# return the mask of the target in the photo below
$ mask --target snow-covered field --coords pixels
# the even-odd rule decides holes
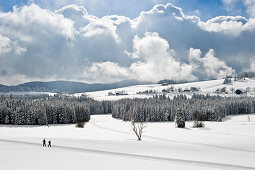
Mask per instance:
[[[217,80],[213,80],[196,82],[180,84],[169,85],[167,86],[162,86],[159,84],[140,85],[132,86],[121,88],[109,90],[100,91],[84,93],[91,97],[97,100],[116,100],[124,98],[148,98],[153,96],[151,95],[141,94],[137,94],[137,92],[141,91],[150,90],[154,90],[159,93],[161,93],[163,88],[164,89],[168,88],[172,86],[176,89],[180,88],[184,89],[194,87],[200,88],[200,92],[197,93],[207,94],[211,94],[209,95],[215,94],[216,89],[226,87],[227,91],[230,93],[223,96],[237,96],[231,92],[230,91],[231,88],[237,89],[241,89],[245,90],[248,87],[250,87],[251,91],[247,96],[251,96],[255,97],[255,91],[254,93],[255,85],[255,79],[249,79],[236,81],[232,81],[232,84],[223,84],[224,79],[221,79]],[[109,96],[108,95],[109,92],[114,92],[117,91],[125,91],[129,95]],[[177,91],[167,94],[171,97],[172,97],[179,94]],[[186,92],[188,93],[183,92],[188,96],[190,96],[194,93],[191,92]],[[82,94],[83,93],[78,93],[74,96],[78,96]]]
[[[110,115],[102,115],[92,116],[90,122],[85,125],[85,128],[77,128],[73,125],[28,126],[0,125],[0,170],[32,170],[59,169],[64,170],[77,169],[100,170],[112,170],[119,169],[123,170],[134,169],[144,170],[185,169],[205,170],[210,169],[255,169],[255,114],[249,115],[250,123],[247,115],[231,116],[226,117],[223,122],[205,122],[205,128],[192,128],[193,122],[187,122],[185,129],[175,128],[174,122],[154,123],[147,123],[142,141],[138,141],[131,130],[130,122],[124,122],[120,120],[113,119]],[[52,140],[53,148],[42,148],[42,142],[43,138]]]

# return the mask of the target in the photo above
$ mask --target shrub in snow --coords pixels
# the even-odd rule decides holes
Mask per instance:
[[[184,116],[180,109],[178,109],[175,116],[175,122],[178,128],[184,128],[185,127],[185,123]]]
[[[231,78],[228,76],[226,76],[224,80],[223,84],[230,84],[231,82]]]
[[[200,111],[196,110],[193,112],[193,118],[194,122],[193,127],[204,127],[204,123],[202,122],[203,120],[203,115]]]
[[[78,128],[84,128],[85,124],[85,122],[83,121],[77,121],[76,126]]]
[[[74,110],[75,110],[75,119],[76,127],[80,128],[84,128],[85,122],[88,122],[90,120],[90,116],[89,111],[90,113],[89,107],[88,107],[85,105],[77,105]]]

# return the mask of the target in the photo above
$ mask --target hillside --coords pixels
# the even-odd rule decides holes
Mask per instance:
[[[158,94],[163,94],[161,90],[173,87],[175,91],[168,93],[166,93],[167,96],[172,97],[173,97],[179,94],[184,94],[188,96],[192,96],[193,92],[184,92],[180,93],[177,91],[179,87],[183,90],[187,88],[189,89],[192,87],[196,87],[200,89],[199,91],[194,93],[208,94],[213,95],[216,90],[216,89],[220,89],[224,87],[226,87],[228,94],[220,94],[218,95],[225,96],[238,96],[236,95],[229,90],[232,88],[237,89],[241,89],[245,90],[248,87],[250,87],[250,92],[246,94],[249,96],[255,96],[254,87],[255,89],[255,79],[250,79],[234,81],[233,80],[231,84],[223,84],[224,79],[218,79],[220,80],[216,80],[202,81],[189,83],[177,84],[163,86],[160,84],[156,84],[138,85],[120,88],[115,89],[92,92],[85,93],[88,95],[93,98],[97,100],[116,100],[124,98],[146,98],[151,97],[154,95],[152,94],[137,94],[137,92],[141,92],[146,90],[150,90],[154,91]],[[110,96],[108,95],[109,91],[113,93],[117,91],[124,91],[129,95],[121,95],[115,96],[117,95]],[[76,96],[80,96],[79,92]]]
[[[95,91],[111,89],[140,84],[145,84],[149,82],[141,82],[133,80],[124,80],[126,81],[115,82],[117,83],[103,84],[97,83],[91,84],[80,82],[64,81],[60,81],[40,82],[42,81],[29,82],[13,86],[0,85],[0,92],[31,92],[29,91],[38,92],[56,92],[75,93],[90,92]]]

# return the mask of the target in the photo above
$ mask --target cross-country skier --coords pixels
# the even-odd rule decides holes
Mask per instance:
[[[43,142],[43,147],[46,147],[46,140],[44,138],[42,142]]]
[[[49,140],[48,143],[48,147],[51,147],[51,140]]]

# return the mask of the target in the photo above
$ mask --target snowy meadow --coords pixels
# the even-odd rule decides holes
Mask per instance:
[[[228,116],[221,122],[204,122],[206,128],[193,128],[193,122],[186,122],[186,128],[176,128],[174,122],[146,123],[146,127],[144,133],[142,141],[138,141],[131,128],[130,122],[124,122],[120,120],[112,118],[111,115],[100,115],[92,116],[90,121],[86,124],[84,128],[77,128],[73,125],[26,126],[22,125],[15,126],[9,125],[0,125],[1,169],[9,170],[16,169],[40,170],[49,169],[62,169],[66,170],[75,168],[98,169],[102,170],[109,169],[176,169],[254,169],[255,165],[253,159],[255,156],[255,137],[254,133],[255,127],[255,115],[251,114],[248,120],[248,115]],[[42,140],[44,138],[52,141],[52,148],[42,148]]]
[[[82,168],[99,170],[114,169],[208,169],[255,169],[253,158],[255,157],[255,137],[254,133],[255,129],[255,101],[252,92],[240,96],[230,92],[231,87],[236,89],[247,86],[253,88],[253,80],[235,82],[231,85],[227,85],[229,93],[216,94],[216,89],[225,87],[226,85],[219,84],[222,80],[208,81],[173,85],[184,88],[199,87],[200,91],[194,92],[163,91],[173,86],[148,85],[138,86],[143,88],[125,87],[127,94],[123,95],[108,96],[109,91],[88,93],[98,100],[90,99],[86,93],[82,95],[48,96],[40,99],[18,98],[13,98],[9,96],[1,96],[1,103],[0,147],[1,153],[0,165],[4,170],[23,169],[39,170],[50,169],[61,169],[65,170]],[[131,121],[138,123],[142,122],[144,127],[140,142],[135,135]],[[185,122],[185,128],[177,128],[176,116],[181,113],[179,120]],[[42,139],[51,140],[52,148],[42,147]],[[157,94],[140,94],[139,91],[149,90],[157,88]],[[202,122],[203,126],[199,128],[194,126],[195,120]],[[76,128],[79,121],[84,122],[84,128]],[[132,93],[143,98],[131,98]],[[99,94],[105,96],[105,100],[99,100]],[[113,96],[116,100],[106,100]],[[114,89],[110,91],[117,91],[120,89]]]

